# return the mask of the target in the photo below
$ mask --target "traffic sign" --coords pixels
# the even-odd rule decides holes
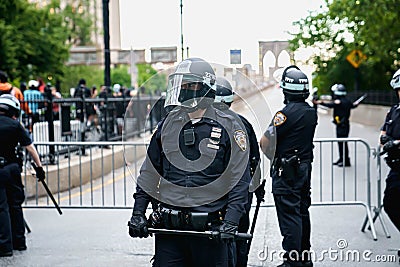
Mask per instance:
[[[241,64],[241,51],[240,49],[236,49],[234,50],[230,50],[230,64]]]
[[[361,63],[367,58],[365,54],[364,54],[359,50],[356,49],[352,51],[346,56],[346,60],[355,68],[358,68]]]

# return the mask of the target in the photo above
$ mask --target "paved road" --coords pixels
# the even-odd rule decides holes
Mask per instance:
[[[153,254],[153,238],[141,239],[133,239],[128,236],[126,223],[130,217],[131,209],[121,210],[63,209],[64,214],[60,217],[55,210],[45,209],[25,209],[25,217],[32,230],[27,236],[28,251],[16,252],[13,257],[0,259],[0,266],[150,266],[150,261]],[[312,206],[311,210],[312,226],[312,247],[315,252],[317,266],[399,266],[398,259],[395,252],[390,250],[400,246],[400,235],[384,215],[385,220],[392,237],[386,238],[380,224],[376,224],[378,241],[372,240],[370,232],[362,233],[360,229],[365,216],[365,210],[359,206]],[[249,266],[275,266],[280,262],[279,257],[281,237],[279,233],[274,207],[263,207],[260,213],[250,255]],[[282,104],[281,92],[277,88],[263,92],[264,98],[257,95],[246,99],[250,106],[235,106],[235,108],[247,117],[254,124],[257,120],[251,116],[252,112],[262,115],[258,118],[261,126],[255,128],[259,138],[272,115]],[[351,130],[351,137],[360,137],[368,141],[371,147],[376,146],[379,130],[353,123]],[[319,116],[319,123],[316,134],[317,137],[333,137],[334,129],[329,117],[322,112]],[[376,171],[373,164],[371,171],[372,184],[375,188]],[[313,200],[320,195],[317,187],[313,192]],[[324,154],[323,161],[330,163],[331,159]],[[266,98],[272,110],[266,109]],[[355,166],[345,171],[350,175]],[[271,195],[268,194],[267,202],[271,204]],[[361,162],[359,168],[364,168],[366,164]],[[386,174],[386,167],[381,173]],[[385,260],[398,262],[381,262]],[[342,174],[335,169],[337,175]],[[318,177],[315,170],[313,176]],[[365,185],[365,180],[359,183]]]

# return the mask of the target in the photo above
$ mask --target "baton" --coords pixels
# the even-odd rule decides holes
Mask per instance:
[[[263,203],[264,199],[257,199],[257,202],[255,210],[251,227],[250,232],[250,234],[252,237],[255,230],[256,223],[259,211],[261,203],[262,201]],[[252,239],[252,238],[248,240],[247,247],[247,254],[249,253],[251,245]],[[265,187],[266,180],[265,178],[260,186]]]
[[[355,101],[354,100],[353,105],[357,105],[361,103],[367,96],[367,94],[365,94],[363,95]]]
[[[25,219],[24,220],[24,225],[28,233],[31,233],[31,230]]]
[[[217,231],[206,231],[202,232],[198,231],[182,230],[160,229],[152,228],[148,228],[149,233],[157,234],[178,235],[188,236],[207,237],[213,239],[218,238],[221,232]],[[237,240],[251,240],[252,236],[251,234],[243,233],[236,233],[233,237]]]
[[[45,190],[52,201],[57,210],[60,215],[62,215],[62,212],[53,195],[47,185],[45,181],[43,180],[41,180],[41,182]],[[38,167],[36,165],[33,161],[31,164],[35,170],[36,171]]]

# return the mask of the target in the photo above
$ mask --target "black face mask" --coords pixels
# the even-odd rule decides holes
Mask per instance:
[[[195,98],[199,98],[204,97],[207,93],[208,90],[204,87],[206,86],[201,86],[203,87],[199,90],[193,90],[185,89],[181,89],[179,97],[179,102],[183,103],[184,102],[189,101]]]

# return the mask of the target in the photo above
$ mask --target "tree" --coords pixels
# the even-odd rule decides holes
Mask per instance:
[[[30,4],[25,0],[13,0],[9,1],[3,0],[0,6],[1,19],[0,28],[0,35],[1,58],[0,60],[1,68],[7,72],[12,80],[18,78],[22,80],[34,79],[39,76],[46,77],[62,74],[63,64],[69,57],[68,51],[69,47],[65,44],[68,37],[68,29],[64,27],[62,18],[59,14],[50,12],[49,8],[37,9],[34,4]]]
[[[129,73],[128,72],[128,67],[126,66],[119,66],[111,70],[111,80],[113,84],[115,84],[117,83],[121,85],[129,87],[131,83],[131,78]]]
[[[400,33],[397,29],[400,25],[398,4],[396,0],[326,0],[326,9],[320,13],[311,13],[305,18],[294,23],[298,26],[299,31],[291,34],[293,38],[290,42],[291,49],[295,50],[302,47],[312,47],[315,52],[315,56],[312,60],[316,67],[316,73],[314,81],[314,85],[324,88],[329,88],[334,83],[339,82],[346,83],[348,89],[352,89],[355,81],[355,70],[346,60],[346,56],[354,49],[359,49],[367,56],[367,60],[361,64],[359,69],[360,85],[362,89],[387,89],[392,75],[400,66],[399,54],[400,40]]]
[[[92,30],[92,18],[89,14],[88,9],[90,5],[90,0],[73,1],[67,4],[62,10],[60,7],[60,0],[52,0],[46,5],[42,7],[35,3],[30,3],[26,0],[0,0],[0,68],[8,73],[12,81],[23,80],[36,79],[41,76],[45,81],[62,80],[65,70],[65,63],[69,57],[69,49],[72,44],[82,45],[86,45],[90,44],[90,37]]]
[[[149,64],[145,64],[141,63],[143,64],[137,64],[138,72],[138,85],[139,87],[144,86],[146,91],[146,93],[153,93],[166,90],[166,77],[165,73],[159,72],[161,73],[157,73],[157,71]]]

